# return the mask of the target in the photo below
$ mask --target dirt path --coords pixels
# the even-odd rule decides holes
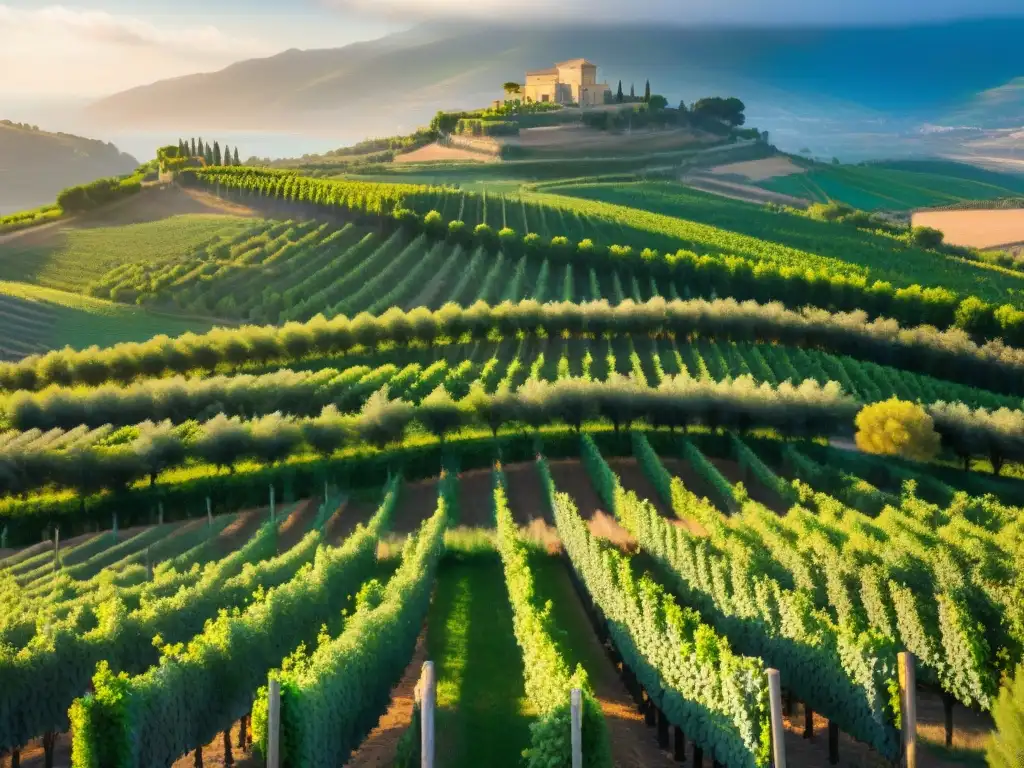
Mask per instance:
[[[751,185],[728,181],[697,173],[689,173],[681,176],[680,181],[684,184],[698,190],[741,201],[762,205],[768,203],[772,203],[804,209],[810,205],[810,201],[800,198],[775,192]]]
[[[349,768],[381,768],[392,765],[400,738],[412,722],[415,688],[420,677],[423,664],[427,659],[426,629],[417,640],[414,654],[399,683],[392,691],[391,702],[388,709],[358,749],[345,764]]]
[[[413,482],[406,482],[401,489],[398,504],[393,517],[392,532],[398,534],[408,534],[416,531],[421,523],[432,515],[437,508],[437,477]]]
[[[299,542],[309,530],[317,511],[319,498],[315,497],[298,502],[287,517],[281,524],[278,530],[278,547],[276,552],[280,555],[289,550]]]
[[[212,559],[220,559],[232,553],[244,544],[256,531],[269,515],[269,509],[258,509],[240,512],[234,521],[218,534],[213,543],[215,555]]]
[[[477,528],[495,528],[492,513],[493,481],[491,468],[470,470],[459,474],[459,525]]]

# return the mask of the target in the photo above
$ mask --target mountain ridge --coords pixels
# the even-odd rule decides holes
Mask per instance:
[[[501,82],[522,77],[523,71],[577,54],[597,61],[602,79],[642,88],[646,79],[672,103],[718,94],[737,95],[747,103],[750,124],[781,131],[808,119],[834,124],[826,132],[844,131],[858,121],[884,125],[886,132],[904,132],[967,110],[980,128],[1004,128],[1013,111],[1000,101],[978,97],[1005,87],[1024,74],[1014,43],[1024,36],[1024,19],[1002,19],[897,27],[857,28],[656,27],[647,25],[527,28],[522,26],[476,24],[426,25],[385,37],[337,48],[284,51],[269,57],[238,62],[217,72],[195,74],[138,87],[97,101],[85,113],[96,124],[175,129],[196,126],[241,129],[353,128],[371,136],[413,129],[439,109],[472,108],[501,96]]]

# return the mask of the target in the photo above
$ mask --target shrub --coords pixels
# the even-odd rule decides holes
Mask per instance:
[[[937,455],[940,445],[940,438],[931,416],[919,405],[894,398],[889,400],[865,406],[856,417],[855,423],[858,430],[855,437],[857,446],[867,453],[886,455],[896,455],[915,460],[928,461]]]

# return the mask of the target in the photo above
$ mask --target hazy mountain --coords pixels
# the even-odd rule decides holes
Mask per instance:
[[[50,133],[26,124],[0,120],[0,213],[33,207],[54,201],[58,192],[67,187],[104,177],[128,173],[140,164],[135,158],[121,152],[112,144],[63,133]]]
[[[523,71],[581,55],[599,63],[599,74],[615,86],[619,79],[641,91],[646,79],[673,103],[714,94],[737,95],[748,104],[749,122],[795,142],[816,141],[815,152],[826,152],[844,135],[896,135],[917,140],[917,126],[961,114],[977,128],[1002,128],[1015,117],[1022,124],[1019,77],[1024,71],[1017,44],[1024,34],[1024,18],[885,28],[682,28],[643,26],[545,26],[541,28],[474,24],[428,25],[375,41],[329,50],[287,51],[273,57],[237,63],[221,71],[167,80],[114,95],[92,105],[86,113],[96,124],[184,130],[197,124],[239,130],[329,127],[377,135],[407,129],[426,120],[436,109],[477,106],[500,95],[501,82],[523,78]]]

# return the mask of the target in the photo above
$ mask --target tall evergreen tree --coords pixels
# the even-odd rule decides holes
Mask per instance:
[[[192,137],[191,142],[191,149],[189,155],[191,157],[196,157],[198,154],[197,150],[197,146],[195,137]]]
[[[651,96],[651,92],[649,78],[646,82],[645,89],[644,102],[649,104]]]
[[[624,98],[622,83],[621,79],[618,83],[618,87],[616,95],[616,101],[619,103],[623,103]]]
[[[206,156],[206,148],[203,141],[201,137],[197,140],[197,156],[204,157]]]
[[[222,166],[222,155],[220,146],[219,142],[215,141],[213,146],[212,157],[213,165],[218,166]]]
[[[234,149],[233,162],[234,165],[237,166],[241,165],[239,157],[237,145]]]
[[[631,83],[630,93],[630,97],[631,99],[635,99],[635,91],[634,84]]]

